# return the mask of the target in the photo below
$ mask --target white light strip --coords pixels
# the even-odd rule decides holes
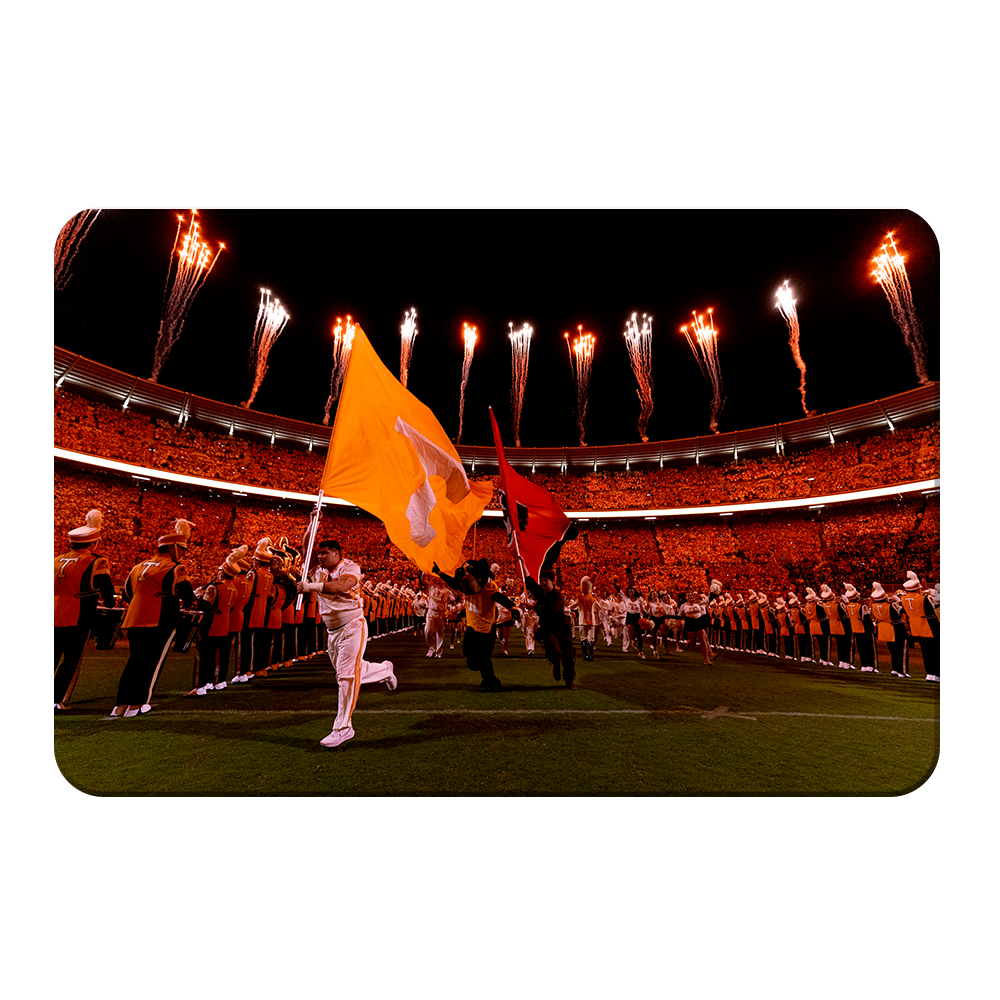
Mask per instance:
[[[156,480],[181,483],[231,492],[240,495],[252,494],[259,496],[282,499],[299,500],[315,503],[317,495],[290,491],[281,491],[244,484],[190,476],[157,469],[151,469],[58,448],[54,448],[55,457],[79,463],[128,473],[133,475],[140,474]],[[331,505],[354,506],[346,501],[336,498],[324,496],[322,502]]]
[[[682,517],[690,515],[721,514],[815,507],[822,505],[886,497],[940,489],[940,482],[937,478],[916,482],[852,492],[797,499],[723,505],[711,505],[640,510],[592,510],[566,511],[568,517],[579,520]],[[54,457],[82,464],[150,477],[155,480],[183,483],[234,493],[315,503],[316,494],[276,490],[250,485],[184,475],[157,469],[151,469],[54,447]],[[354,507],[343,499],[324,496],[322,500],[324,504]],[[502,518],[502,512],[498,510],[485,510],[483,518]]]

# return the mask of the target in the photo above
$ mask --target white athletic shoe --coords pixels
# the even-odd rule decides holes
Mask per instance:
[[[119,705],[114,707],[110,713],[110,718],[119,718],[123,717],[126,710],[128,706],[123,706]]]
[[[398,683],[398,681],[394,673],[390,672],[389,676],[384,682],[390,692],[396,690]],[[393,670],[393,665],[392,661],[385,661],[388,663],[391,672]]]
[[[353,737],[356,733],[351,726],[348,729],[339,731],[334,730],[326,737],[319,742],[323,746],[329,748],[337,747]]]
[[[136,717],[139,713],[139,707],[127,707],[124,713],[124,717],[129,718]]]
[[[927,674],[925,679],[928,681],[939,682],[939,676]]]
[[[214,685],[214,690],[218,691],[223,690],[227,687],[227,681],[222,681]]]

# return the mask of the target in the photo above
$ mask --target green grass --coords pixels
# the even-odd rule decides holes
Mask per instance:
[[[939,685],[925,682],[918,651],[911,652],[910,680],[891,677],[885,664],[878,675],[724,651],[711,667],[702,666],[700,654],[683,651],[666,660],[641,660],[599,644],[595,663],[577,662],[579,690],[569,691],[555,682],[546,660],[525,658],[520,634],[514,632],[511,657],[493,661],[506,689],[493,695],[482,692],[457,648],[436,661],[425,658],[422,640],[405,634],[371,640],[368,659],[393,659],[400,685],[393,694],[380,685],[363,688],[354,717],[355,739],[333,751],[320,747],[336,713],[336,684],[325,656],[284,669],[272,676],[199,698],[184,696],[192,686],[192,654],[171,654],[165,663],[149,715],[127,720],[107,717],[128,649],[123,638],[114,651],[100,653],[89,643],[70,712],[55,717],[55,759],[65,779],[82,792],[103,796],[434,796],[899,795],[918,787],[933,772],[939,745]]]

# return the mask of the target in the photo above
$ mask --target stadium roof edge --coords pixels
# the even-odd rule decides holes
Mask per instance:
[[[587,469],[698,463],[704,460],[727,461],[831,444],[840,439],[895,430],[899,427],[925,424],[940,418],[940,383],[934,382],[908,391],[825,414],[817,414],[791,421],[717,434],[662,441],[599,446],[513,447],[503,450],[508,461],[516,467],[583,471]],[[54,346],[54,383],[102,402],[197,426],[203,429],[309,450],[327,450],[332,428],[208,399],[131,375]],[[473,469],[497,467],[495,446],[456,446],[462,462]]]

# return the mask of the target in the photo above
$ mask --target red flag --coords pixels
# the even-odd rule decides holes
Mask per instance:
[[[562,540],[572,523],[548,491],[515,472],[505,458],[495,417],[490,407],[490,413],[499,468],[499,489],[509,543],[519,560],[523,575],[538,580],[546,556],[554,545]]]

